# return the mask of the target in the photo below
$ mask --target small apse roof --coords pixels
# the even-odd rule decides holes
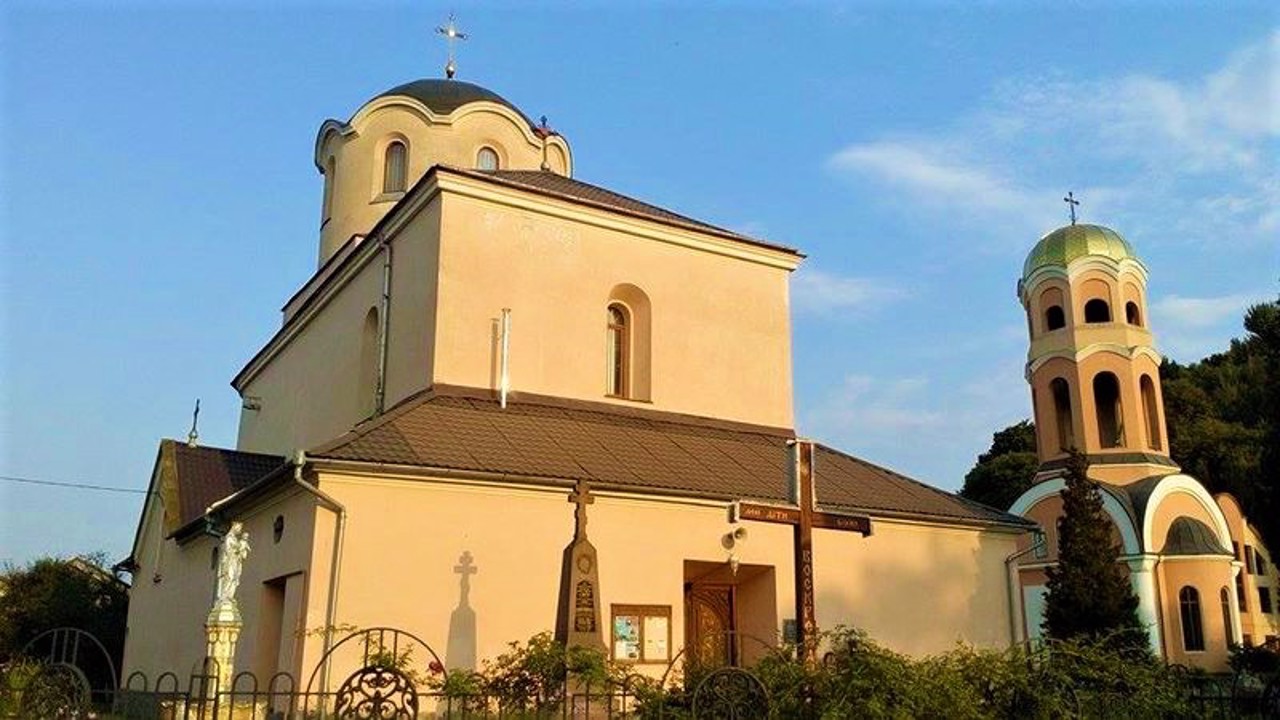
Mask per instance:
[[[1170,525],[1161,554],[1171,556],[1218,555],[1232,556],[1232,552],[1224,547],[1214,532],[1201,521],[1184,516],[1175,519]]]

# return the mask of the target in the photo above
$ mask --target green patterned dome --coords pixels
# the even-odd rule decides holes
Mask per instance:
[[[1076,224],[1062,227],[1045,235],[1030,252],[1025,262],[1023,275],[1024,281],[1037,269],[1051,266],[1065,268],[1074,260],[1087,256],[1101,256],[1117,262],[1126,259],[1139,260],[1131,245],[1116,232],[1106,227],[1088,224]]]

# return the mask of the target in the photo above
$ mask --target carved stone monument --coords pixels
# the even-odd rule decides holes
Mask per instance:
[[[228,532],[223,538],[219,548],[214,602],[206,621],[206,656],[215,662],[219,690],[224,691],[230,690],[234,670],[233,665],[236,646],[242,626],[240,612],[235,597],[240,581],[244,561],[250,550],[247,534],[241,522],[233,522]]]
[[[587,537],[587,506],[595,502],[587,483],[580,480],[575,489],[567,498],[576,505],[574,538],[565,550],[563,558],[556,638],[569,647],[588,647],[604,650],[606,646],[602,638],[599,576],[596,550]]]

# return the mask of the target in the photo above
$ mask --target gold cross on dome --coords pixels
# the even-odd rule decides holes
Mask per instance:
[[[453,79],[456,73],[456,65],[454,57],[454,47],[455,41],[462,40],[466,40],[468,36],[459,30],[455,21],[454,15],[451,13],[446,24],[436,28],[436,33],[445,37],[448,49],[448,58],[445,70],[448,79]]]
[[[1071,225],[1075,225],[1077,221],[1076,208],[1081,203],[1073,197],[1073,192],[1069,191],[1068,195],[1062,200],[1069,205]]]

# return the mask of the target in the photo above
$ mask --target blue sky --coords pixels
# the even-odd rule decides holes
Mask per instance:
[[[1082,219],[1114,227],[1133,243],[1150,268],[1151,319],[1160,348],[1178,361],[1194,361],[1240,335],[1244,307],[1277,296],[1280,225],[1280,11],[1265,3],[1033,3],[921,4],[581,4],[537,7],[521,3],[455,4],[460,26],[472,36],[459,49],[459,77],[494,89],[535,117],[545,113],[573,145],[576,176],[695,217],[803,249],[810,257],[793,281],[795,390],[800,431],[947,489],[955,489],[994,431],[1031,413],[1024,379],[1025,328],[1014,290],[1025,253],[1042,233],[1066,222],[1065,191],[1082,198]],[[234,447],[239,403],[228,381],[279,324],[278,309],[314,268],[321,182],[311,160],[315,132],[326,117],[347,118],[362,102],[397,83],[441,74],[445,49],[432,32],[452,8],[430,3],[276,3],[268,10],[248,2],[10,2],[0,14],[0,475],[143,489],[161,437],[185,437],[194,398],[202,398],[201,441]],[[132,539],[142,495],[38,487],[0,480],[0,561],[101,550],[123,558]]]

